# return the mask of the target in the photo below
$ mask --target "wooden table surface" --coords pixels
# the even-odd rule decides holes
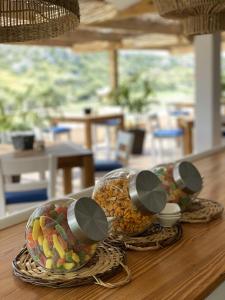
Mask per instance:
[[[0,145],[0,158],[5,159],[11,159],[17,157],[27,157],[47,155],[52,155],[56,157],[58,162],[58,169],[63,169],[64,194],[68,194],[72,192],[72,167],[81,167],[83,172],[82,173],[82,183],[84,188],[92,186],[94,183],[94,168],[93,155],[91,151],[71,142],[67,142],[65,143],[60,143],[48,145],[44,151],[37,151],[33,150],[18,152],[14,151],[11,145]]]
[[[128,252],[128,265],[131,269],[133,281],[126,286],[116,289],[105,289],[95,285],[71,289],[57,290],[46,288],[33,286],[22,282],[12,275],[11,261],[23,245],[24,241],[24,233],[25,223],[0,231],[0,299],[16,300],[23,299],[66,300],[70,299],[77,300],[85,300],[89,299],[94,300],[120,300],[124,299],[137,300],[185,300],[203,299],[207,295],[219,284],[225,279],[225,219],[223,217],[208,224],[184,225],[184,234],[182,240],[169,248],[148,252]],[[213,199],[225,204],[225,150],[221,153],[215,154],[203,159],[199,159],[196,163],[205,179],[205,186],[201,196]]]
[[[92,144],[93,140],[92,135],[92,125],[95,124],[100,124],[106,121],[113,120],[119,120],[118,128],[122,130],[124,129],[124,114],[122,113],[113,113],[109,114],[84,114],[69,116],[55,117],[52,119],[53,123],[66,122],[83,123],[85,126],[85,145],[88,149],[92,149]]]

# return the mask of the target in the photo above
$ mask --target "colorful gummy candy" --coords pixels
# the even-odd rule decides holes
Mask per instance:
[[[85,244],[80,241],[74,236],[69,227],[67,220],[67,206],[53,204],[51,205],[47,205],[35,211],[28,221],[26,232],[26,239],[27,247],[33,259],[44,268],[54,271],[61,272],[66,272],[78,269],[88,262],[94,254],[96,250],[97,244]]]
[[[154,169],[154,173],[158,176],[162,183],[163,187],[167,192],[168,196],[168,201],[174,203],[178,203],[182,210],[184,210],[189,205],[192,200],[192,196],[180,189],[176,183],[173,178],[173,169],[174,165],[172,164],[167,164],[169,165],[164,165],[157,167]]]

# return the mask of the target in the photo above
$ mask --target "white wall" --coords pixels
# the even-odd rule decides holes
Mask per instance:
[[[221,67],[220,69],[221,61],[221,41],[220,32],[215,34],[198,36],[195,39],[196,67],[196,112],[195,135],[195,152],[201,152],[213,148],[221,143],[221,123],[220,110],[221,88]]]

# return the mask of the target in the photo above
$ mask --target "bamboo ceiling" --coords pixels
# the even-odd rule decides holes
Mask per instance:
[[[185,38],[182,34],[182,28],[180,23],[176,21],[170,21],[162,18],[158,15],[154,6],[151,0],[79,0],[81,12],[81,23],[79,29],[72,33],[69,33],[57,38],[46,40],[35,41],[28,44],[52,46],[72,47],[76,51],[97,51],[115,49],[173,49],[177,47],[182,49],[191,45],[190,41]]]

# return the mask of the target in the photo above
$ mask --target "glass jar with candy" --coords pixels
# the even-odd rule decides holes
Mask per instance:
[[[26,245],[29,252],[34,261],[44,268],[54,272],[58,272],[62,273],[77,270],[86,264],[92,257],[95,254],[98,243],[107,237],[108,227],[107,219],[104,212],[96,202],[90,198],[82,198],[78,200],[69,199],[52,202],[36,209],[30,217],[26,227]]]
[[[201,175],[198,170],[191,162],[185,161],[180,162],[176,163],[165,164],[157,166],[151,170],[158,176],[161,181],[168,195],[168,201],[176,203],[181,207],[182,211],[187,210],[192,204],[202,189],[203,185],[203,180]]]

